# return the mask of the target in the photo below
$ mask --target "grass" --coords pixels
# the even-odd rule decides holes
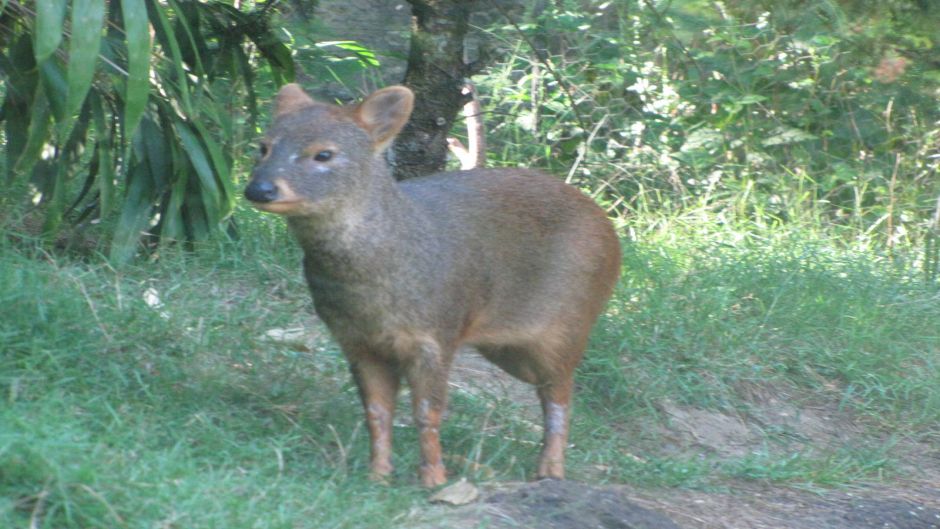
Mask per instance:
[[[299,256],[278,221],[240,211],[242,240],[217,243],[188,254],[166,249],[157,259],[115,271],[99,259],[49,255],[28,244],[0,243],[0,527],[406,527],[412,510],[426,501],[413,476],[417,455],[415,433],[406,425],[395,427],[397,472],[393,487],[379,486],[364,479],[369,453],[357,397],[340,354],[325,335],[314,349],[263,340],[265,331],[310,323],[311,306],[299,272]],[[738,479],[827,488],[892,475],[898,441],[936,439],[940,417],[940,305],[937,290],[880,254],[802,228],[747,229],[674,219],[646,232],[637,220],[638,240],[625,245],[623,281],[596,331],[580,374],[569,471],[575,479],[629,483],[655,487],[717,487]],[[540,435],[512,403],[456,393],[442,434],[453,472],[480,479],[521,480],[532,474]],[[663,405],[749,417],[764,411],[761,390],[792,397],[791,405],[821,405],[858,423],[858,435],[849,442],[825,443],[770,424],[761,431],[758,447],[741,454],[721,454],[662,441],[670,420]]]

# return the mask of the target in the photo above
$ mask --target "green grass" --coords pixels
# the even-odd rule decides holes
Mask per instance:
[[[924,284],[919,274],[868,248],[855,250],[835,237],[825,238],[804,229],[716,228],[716,223],[690,224],[672,222],[667,230],[625,246],[624,277],[608,311],[595,332],[593,344],[579,373],[580,416],[592,417],[576,426],[574,437],[590,440],[580,450],[612,456],[601,463],[609,476],[653,484],[708,485],[726,478],[758,479],[804,486],[837,485],[890,473],[898,440],[917,441],[936,438],[940,422],[940,306],[937,286]],[[703,453],[688,459],[689,450],[663,449],[660,436],[648,426],[669,423],[661,405],[664,401],[686,408],[710,410],[720,416],[741,417],[751,421],[774,411],[772,396],[795,408],[824,408],[835,420],[866,432],[847,443],[828,435],[813,436],[777,423],[762,426],[763,439],[742,456]],[[641,463],[635,455],[646,452]]]
[[[242,240],[223,242],[187,253],[164,249],[155,260],[116,271],[95,257],[51,256],[27,244],[0,243],[0,527],[406,527],[412,509],[426,500],[413,475],[418,451],[412,427],[396,426],[394,487],[379,486],[366,480],[368,445],[357,398],[340,354],[325,335],[311,351],[263,340],[265,330],[309,324],[311,305],[299,273],[299,255],[278,221],[241,213]],[[580,370],[569,472],[575,479],[631,483],[646,486],[719,487],[739,478],[805,486],[835,486],[891,475],[897,439],[934,439],[940,423],[940,305],[936,288],[883,256],[807,230],[713,228],[715,224],[673,221],[664,229],[647,231],[624,247],[624,276]],[[660,438],[663,401],[690,408],[745,414],[755,411],[754,393],[761,388],[785,389],[796,403],[821,403],[858,420],[863,433],[851,443],[824,445],[767,427],[760,450],[729,456],[683,447],[668,450]],[[531,476],[540,435],[512,404],[456,393],[442,434],[453,472],[481,479],[514,480]],[[158,293],[162,307],[145,303],[148,288]]]

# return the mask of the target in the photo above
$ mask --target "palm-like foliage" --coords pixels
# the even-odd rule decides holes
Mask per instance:
[[[143,238],[166,241],[201,241],[223,226],[232,209],[235,194],[231,177],[232,147],[242,126],[254,124],[257,105],[252,84],[260,63],[279,83],[293,78],[291,54],[269,25],[267,9],[241,10],[228,3],[181,0],[3,0],[0,28],[0,67],[5,83],[0,119],[4,124],[5,173],[7,192],[0,196],[0,207],[7,211],[26,206],[43,215],[42,234],[50,239],[67,226],[101,220],[109,223],[111,259],[121,263],[133,256]],[[230,110],[246,108],[247,114]]]

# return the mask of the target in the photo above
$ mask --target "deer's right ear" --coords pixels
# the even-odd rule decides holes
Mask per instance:
[[[298,84],[294,83],[283,85],[276,97],[274,112],[276,118],[284,115],[314,104],[314,100],[308,96]]]
[[[377,91],[368,97],[353,110],[354,118],[372,139],[375,152],[380,152],[391,142],[408,120],[413,108],[414,96],[411,90],[403,86],[392,86]]]

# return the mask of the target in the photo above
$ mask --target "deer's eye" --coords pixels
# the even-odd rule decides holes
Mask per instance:
[[[333,156],[333,152],[329,150],[324,150],[319,152],[313,157],[315,161],[321,162],[325,162],[330,160]]]
[[[269,151],[268,145],[265,143],[261,143],[259,146],[259,151],[258,153],[260,158],[262,158],[262,159],[266,157]]]

